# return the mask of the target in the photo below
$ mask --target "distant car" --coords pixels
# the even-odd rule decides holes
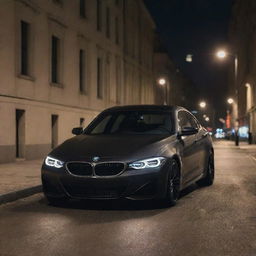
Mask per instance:
[[[191,113],[182,107],[147,105],[114,107],[104,111],[96,117],[86,129],[74,128],[72,131],[76,136],[66,141],[53,150],[45,159],[42,168],[42,177],[43,191],[49,202],[53,204],[70,199],[114,199],[125,198],[137,200],[152,199],[164,200],[169,205],[175,205],[179,197],[181,190],[196,182],[201,185],[212,185],[214,178],[214,152],[211,139],[208,133]]]

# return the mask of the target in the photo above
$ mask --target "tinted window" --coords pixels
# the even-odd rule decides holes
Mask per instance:
[[[166,112],[160,112],[138,111],[123,111],[121,112],[116,112],[103,115],[99,116],[88,128],[86,131],[86,134],[171,134],[172,130],[171,114]]]
[[[196,119],[189,113],[185,111],[180,111],[178,114],[178,120],[179,126],[182,130],[185,127],[189,127],[198,128],[198,125]]]

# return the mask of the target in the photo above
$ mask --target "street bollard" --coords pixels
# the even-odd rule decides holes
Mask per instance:
[[[235,145],[238,146],[239,146],[239,134],[237,132],[235,135]]]
[[[252,144],[252,133],[250,132],[248,132],[248,143],[249,145]]]

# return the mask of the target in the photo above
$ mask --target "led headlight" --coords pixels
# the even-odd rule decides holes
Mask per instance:
[[[59,168],[63,167],[64,163],[64,162],[54,158],[47,156],[45,160],[45,164],[48,166],[55,167],[55,168]]]
[[[153,158],[137,161],[130,164],[129,165],[130,168],[135,169],[141,169],[150,168],[154,168],[158,167],[164,163],[165,159],[164,157],[157,157]]]

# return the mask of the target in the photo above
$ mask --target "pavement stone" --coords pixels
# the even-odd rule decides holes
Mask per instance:
[[[41,191],[41,170],[42,160],[21,161],[17,161],[13,163],[0,164],[0,204],[18,199],[22,197],[28,196]]]

